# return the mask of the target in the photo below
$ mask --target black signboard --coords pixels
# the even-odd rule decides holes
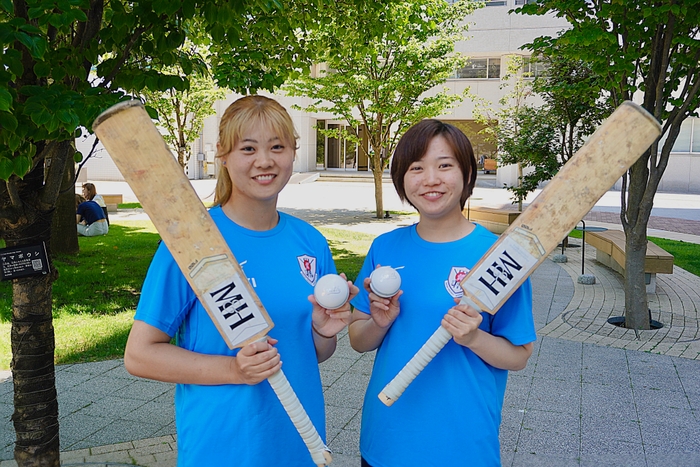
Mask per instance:
[[[0,280],[7,280],[34,275],[45,274],[49,273],[49,267],[45,245],[43,242],[38,245],[34,245],[18,247],[12,247],[0,249]]]

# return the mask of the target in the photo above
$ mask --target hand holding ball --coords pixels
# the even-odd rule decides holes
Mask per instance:
[[[341,307],[347,300],[349,296],[349,288],[346,280],[338,274],[329,274],[319,278],[314,288],[314,296],[317,303],[324,308],[331,310]]]
[[[381,266],[373,271],[370,276],[370,289],[377,295],[383,298],[389,298],[396,294],[399,290],[401,285],[401,278],[397,270],[389,266]]]

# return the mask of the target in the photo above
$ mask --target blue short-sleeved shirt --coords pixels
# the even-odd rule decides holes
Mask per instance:
[[[498,435],[508,371],[492,367],[468,349],[451,340],[415,379],[399,399],[388,408],[376,397],[438,328],[444,315],[462,294],[459,282],[496,240],[495,235],[478,225],[469,235],[457,241],[444,243],[432,243],[421,239],[414,225],[383,234],[374,241],[356,282],[361,292],[352,302],[358,312],[369,313],[368,294],[361,285],[377,265],[397,267],[402,279],[399,315],[387,333],[377,352],[373,370],[364,400],[360,445],[362,456],[374,467],[452,466],[491,467],[500,465],[500,451]],[[481,328],[492,334],[506,338],[515,345],[523,345],[536,340],[532,311],[531,285],[527,280],[494,316],[485,313]]]
[[[312,306],[308,299],[317,278],[329,273],[335,273],[335,266],[326,240],[318,231],[303,221],[280,212],[279,224],[269,231],[259,232],[242,228],[227,218],[220,208],[216,206],[210,213],[275,324],[269,335],[279,340],[277,345],[283,362],[283,371],[320,435],[325,439],[325,423],[323,393],[311,329]],[[178,441],[178,466],[260,466],[265,465],[314,466],[309,452],[267,381],[254,385],[229,385],[209,386],[177,384],[175,402]],[[162,244],[156,253],[147,275],[135,317],[177,338],[177,346],[205,354],[235,355],[238,351],[229,349],[178,268],[167,248]]]

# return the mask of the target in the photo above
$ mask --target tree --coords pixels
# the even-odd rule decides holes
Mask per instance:
[[[110,105],[146,89],[186,91],[195,58],[179,50],[188,36],[210,50],[213,73],[219,85],[242,92],[278,87],[288,77],[311,65],[312,58],[305,46],[305,32],[323,20],[326,10],[319,0],[246,0],[231,2],[220,0],[156,0],[145,2],[90,0],[0,0],[0,181],[0,236],[9,248],[45,244],[49,253],[50,273],[14,279],[11,338],[15,412],[13,418],[16,435],[15,458],[20,466],[59,466],[59,441],[54,367],[51,283],[59,276],[52,264],[50,234],[57,198],[68,167],[83,156],[75,153],[73,141],[80,127],[89,128],[96,116]],[[375,3],[361,0],[342,0],[332,3],[340,9],[366,3],[370,9]],[[163,70],[178,65],[186,76],[172,75]]]
[[[593,133],[604,117],[611,112],[597,83],[598,77],[587,63],[572,59],[554,50],[545,55],[535,56],[529,59],[530,71],[520,70],[523,60],[512,60],[506,78],[516,77],[513,91],[500,100],[503,106],[498,112],[495,134],[499,148],[499,161],[503,164],[519,164],[525,169],[532,169],[519,174],[517,185],[508,188],[519,203],[544,182],[550,180],[584,143],[586,138]],[[542,103],[536,106],[525,101],[530,95],[541,97]],[[538,70],[537,76],[533,76],[533,69]]]
[[[360,9],[339,11],[337,17],[342,19],[343,25],[335,21],[326,23],[309,39],[313,47],[319,51],[319,61],[325,65],[325,71],[320,71],[316,77],[309,72],[284,88],[288,94],[312,98],[313,103],[302,108],[310,112],[328,112],[346,121],[350,129],[318,129],[325,136],[347,139],[357,144],[368,157],[373,174],[377,218],[383,217],[382,174],[388,164],[398,139],[409,126],[425,118],[437,116],[462,99],[460,95],[451,94],[446,91],[427,92],[443,83],[454,71],[465,65],[465,58],[454,52],[454,42],[464,39],[463,34],[467,27],[463,18],[474,10],[475,4],[466,0],[451,4],[442,0],[415,0],[407,2],[383,3],[373,13]],[[369,148],[361,144],[360,129],[365,132]]]
[[[620,219],[626,235],[625,290],[625,326],[637,330],[650,328],[647,297],[644,279],[644,265],[647,241],[647,227],[658,185],[668,164],[671,150],[679,134],[681,123],[690,116],[697,116],[700,103],[700,0],[641,0],[637,2],[622,2],[611,0],[598,0],[591,2],[572,0],[540,0],[535,4],[526,5],[516,11],[528,14],[543,14],[552,13],[569,21],[572,27],[555,38],[543,37],[536,39],[529,47],[536,52],[544,54],[553,51],[590,64],[592,69],[600,78],[600,88],[607,93],[609,102],[615,107],[625,100],[638,100],[646,110],[662,123],[663,138],[652,145],[622,178]]]
[[[556,131],[555,124],[545,108],[526,105],[512,111],[504,120],[500,121],[496,130],[498,139],[499,157],[499,163],[504,165],[517,164],[519,168],[517,184],[506,188],[513,193],[514,202],[518,203],[520,211],[522,204],[529,194],[538,188],[541,182],[548,180],[556,174],[562,163],[559,158],[556,146]],[[526,173],[525,169],[533,169]]]
[[[184,168],[190,159],[190,147],[202,131],[204,119],[209,116],[215,114],[214,103],[218,100],[225,99],[226,91],[217,87],[213,79],[206,75],[190,75],[190,87],[182,91],[171,89],[161,92],[146,90],[142,93],[147,105],[157,112],[159,126],[165,129],[164,139],[176,151],[179,164]],[[182,70],[176,70],[182,75]]]
[[[499,106],[497,110],[493,110],[493,103],[479,96],[474,95],[470,96],[476,103],[473,113],[475,121],[484,125],[481,135],[497,148],[498,160],[502,165],[517,164],[517,185],[506,187],[514,193],[514,202],[518,202],[518,208],[522,211],[522,204],[528,192],[522,188],[523,174],[523,162],[527,162],[527,156],[534,151],[539,152],[549,149],[548,135],[539,131],[541,137],[534,140],[528,139],[535,134],[521,134],[521,125],[526,123],[526,117],[535,109],[526,102],[532,94],[531,84],[525,77],[521,71],[524,63],[522,57],[513,54],[508,58],[506,74],[502,78],[501,89],[512,86],[511,90],[499,99]]]

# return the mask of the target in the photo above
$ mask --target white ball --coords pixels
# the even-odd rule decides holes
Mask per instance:
[[[383,298],[389,298],[396,294],[399,290],[401,285],[401,278],[398,272],[393,268],[389,266],[381,266],[373,271],[370,276],[370,289],[377,295]]]
[[[346,280],[336,274],[328,274],[318,279],[314,289],[314,296],[318,304],[327,309],[336,309],[342,306],[347,300],[349,296],[349,288]]]

